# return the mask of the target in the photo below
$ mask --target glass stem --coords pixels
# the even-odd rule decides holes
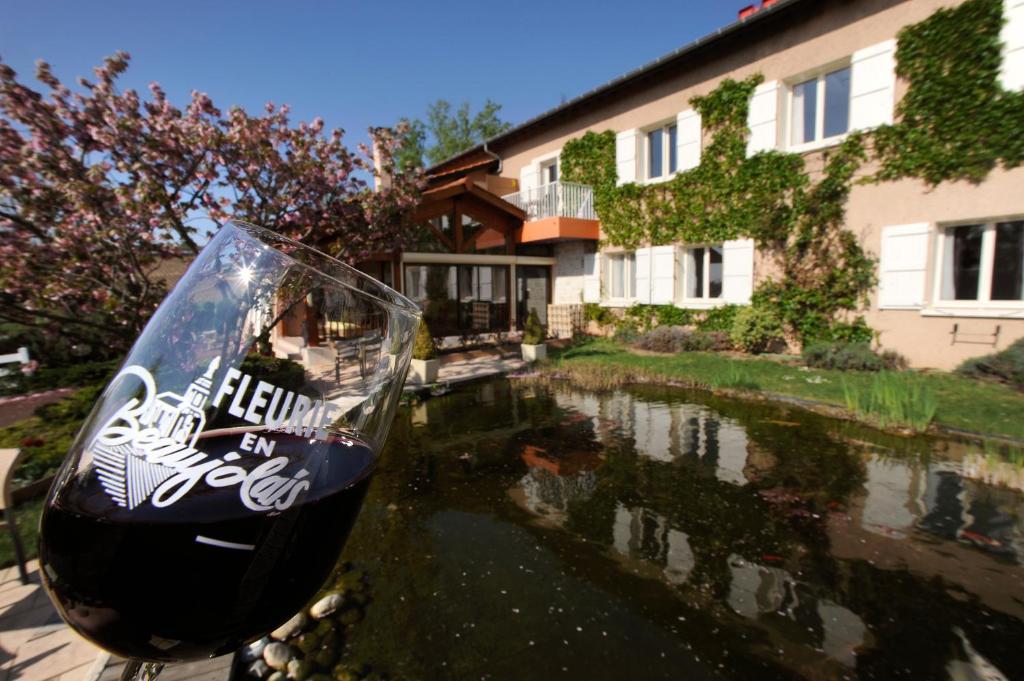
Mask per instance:
[[[155,680],[165,665],[161,663],[148,662],[136,659],[129,659],[126,663],[119,681],[151,681]]]

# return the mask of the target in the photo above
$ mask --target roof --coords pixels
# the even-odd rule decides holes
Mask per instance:
[[[450,166],[441,168],[442,164],[435,166],[428,172],[430,177],[431,182],[437,181],[447,175],[459,173],[466,173],[475,170],[488,168],[492,165],[497,165],[499,159],[480,148],[469,151],[475,151],[476,153],[470,153],[462,152],[459,156],[455,157],[458,161]]]
[[[437,201],[464,194],[469,194],[494,207],[520,220],[525,220],[526,212],[520,208],[508,202],[496,195],[477,185],[469,177],[461,177],[453,181],[430,188],[422,193],[421,205],[425,205],[433,201]]]
[[[657,59],[584,93],[484,141],[484,142],[440,162],[428,169],[428,174],[446,174],[454,171],[444,167],[468,156],[486,152],[487,145],[498,144],[521,135],[531,128],[536,127],[556,117],[587,106],[597,99],[634,84],[642,80],[679,67],[704,52],[741,32],[746,32],[773,19],[777,19],[799,5],[807,4],[814,0],[778,0],[773,4],[762,8],[747,18],[736,21],[723,27]]]

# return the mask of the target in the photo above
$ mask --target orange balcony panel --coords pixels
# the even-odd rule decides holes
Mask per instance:
[[[517,243],[526,243],[567,239],[578,239],[599,240],[600,223],[596,220],[567,217],[550,217],[526,222],[519,231]]]

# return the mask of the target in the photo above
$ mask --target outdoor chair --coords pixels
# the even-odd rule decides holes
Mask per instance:
[[[0,508],[3,512],[3,520],[0,525],[9,527],[22,583],[29,584],[25,563],[25,554],[14,516],[11,486],[13,478],[13,472],[21,458],[22,454],[21,449],[0,449],[0,499]]]

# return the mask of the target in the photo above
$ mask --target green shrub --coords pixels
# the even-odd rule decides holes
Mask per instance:
[[[904,369],[908,366],[906,359],[894,351],[888,351],[878,354],[866,342],[819,342],[804,348],[802,355],[805,364],[810,367],[846,371],[875,371]]]
[[[594,303],[586,303],[584,306],[584,316],[587,321],[594,321],[603,326],[614,324],[616,320],[615,316],[609,309]]]
[[[689,309],[676,307],[675,305],[660,305],[654,307],[655,318],[659,326],[688,326],[694,323],[694,315],[693,311]]]
[[[654,311],[652,306],[636,303],[625,310],[625,319],[632,322],[637,329],[646,331],[652,328],[654,320]]]
[[[0,395],[22,394],[67,387],[78,387],[96,384],[104,384],[108,382],[121,360],[105,360],[103,361],[88,361],[61,367],[40,367],[31,375],[26,376],[15,368],[12,374],[0,379]]]
[[[721,332],[705,332],[689,330],[679,326],[658,326],[637,339],[634,343],[636,347],[650,351],[672,353],[695,351],[716,351],[727,350],[731,348],[731,344],[727,335]]]
[[[640,335],[635,322],[627,319],[623,319],[618,321],[615,326],[615,330],[613,336],[613,341],[623,344],[632,344],[636,342]]]
[[[752,354],[757,354],[774,350],[784,347],[783,330],[781,321],[771,308],[766,306],[748,306],[740,309],[736,312],[730,332],[730,336],[732,343],[736,348]]]
[[[255,378],[287,390],[298,392],[306,384],[305,371],[302,365],[289,359],[253,354],[249,354],[244,359],[240,367],[240,371],[251,375]]]
[[[892,425],[910,428],[916,431],[924,431],[933,420],[937,407],[937,398],[930,388],[918,377],[906,372],[881,371],[873,377],[871,385],[865,388],[843,382],[844,398],[848,409],[862,418],[876,421],[883,427]]]
[[[743,306],[729,304],[720,307],[712,308],[706,311],[703,316],[696,324],[697,328],[702,331],[706,331],[723,332],[727,333],[731,332],[737,313]]]
[[[437,357],[437,349],[427,322],[425,319],[421,319],[418,327],[413,350],[413,359],[422,360],[429,360]]]
[[[545,337],[545,333],[543,327],[540,322],[536,309],[531,309],[526,321],[524,328],[522,343],[529,345],[539,345],[544,343]]]
[[[852,322],[834,322],[829,330],[828,339],[834,342],[851,343],[862,343],[869,344],[874,340],[875,332],[866,322],[863,317],[859,316]]]
[[[973,378],[993,380],[1007,384],[1017,390],[1024,391],[1024,338],[1016,341],[1002,351],[984,356],[966,360],[956,369],[956,373]]]

